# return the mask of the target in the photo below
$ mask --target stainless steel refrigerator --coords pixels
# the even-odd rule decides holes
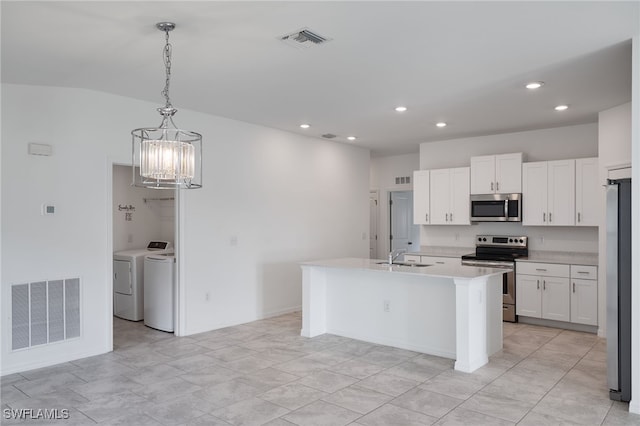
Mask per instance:
[[[629,401],[631,397],[631,246],[631,179],[617,179],[608,181],[607,192],[607,263],[606,267],[607,295],[607,374],[611,400]]]

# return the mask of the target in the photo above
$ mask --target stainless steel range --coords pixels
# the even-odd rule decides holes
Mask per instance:
[[[515,275],[516,258],[528,256],[528,237],[522,236],[478,235],[476,238],[476,251],[475,253],[462,256],[462,264],[467,265],[511,269],[503,275],[503,320],[510,322],[517,322],[516,312]]]

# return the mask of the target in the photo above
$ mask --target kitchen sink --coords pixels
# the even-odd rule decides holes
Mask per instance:
[[[391,266],[399,266],[414,267],[418,268],[423,267],[428,267],[433,265],[429,264],[424,264],[412,262],[393,262]],[[378,265],[390,266],[388,262],[377,262]]]

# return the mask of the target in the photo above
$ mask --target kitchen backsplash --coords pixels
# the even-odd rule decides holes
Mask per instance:
[[[524,235],[529,237],[529,250],[580,252],[589,252],[594,253],[598,251],[598,228],[594,227],[525,227],[518,223],[479,223],[481,224],[454,226],[421,226],[420,237],[420,246],[442,246],[475,247],[475,236],[480,234],[503,235]]]

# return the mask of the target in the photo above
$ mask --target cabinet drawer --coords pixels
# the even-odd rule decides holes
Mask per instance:
[[[524,262],[517,262],[517,273],[520,274],[536,275],[541,276],[570,277],[570,266],[565,264],[552,264],[546,263]]]
[[[421,263],[426,264],[450,265],[458,265],[462,262],[460,258],[445,257],[429,256],[421,256]]]
[[[421,263],[421,256],[419,255],[415,255],[405,254],[404,257],[404,261],[407,262]]]
[[[586,279],[597,280],[597,266],[571,265],[570,270],[571,268],[571,278],[582,279]]]

